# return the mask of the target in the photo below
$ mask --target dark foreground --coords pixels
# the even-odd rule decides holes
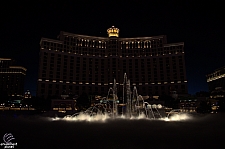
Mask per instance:
[[[215,148],[225,148],[225,114],[210,114],[208,115],[200,116],[187,121],[174,122],[142,120],[111,120],[104,123],[98,122],[76,122],[56,121],[52,121],[45,117],[37,116],[0,116],[0,144],[4,142],[1,138],[6,133],[12,133],[15,139],[13,142],[17,142],[18,145],[13,148],[22,149],[43,149],[47,148],[56,149],[81,149],[88,148],[95,149],[93,148],[102,149],[139,149],[143,148],[166,149],[171,148],[176,149]],[[0,148],[4,148],[2,145]]]

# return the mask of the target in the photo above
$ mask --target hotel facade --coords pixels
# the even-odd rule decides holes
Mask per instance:
[[[118,91],[118,93],[122,91],[122,87],[124,79],[124,73],[126,73],[131,83],[131,87],[136,86],[139,94],[142,95],[154,95],[159,96],[163,94],[170,94],[171,91],[175,91],[179,94],[187,94],[187,83],[184,54],[184,43],[167,43],[167,39],[165,35],[149,37],[123,38],[119,38],[119,29],[113,26],[107,30],[108,37],[98,37],[74,34],[61,31],[58,40],[42,38],[40,42],[40,51],[39,70],[37,88],[37,96],[45,98],[53,96],[60,96],[63,91],[78,95],[85,93],[93,95],[107,95],[109,88],[113,86],[114,79],[116,79]]]

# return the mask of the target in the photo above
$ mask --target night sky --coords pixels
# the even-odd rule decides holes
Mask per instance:
[[[56,39],[58,34],[62,31],[86,35],[107,37],[106,29],[114,25],[120,29],[120,37],[137,37],[148,36],[167,35],[168,43],[181,42],[185,42],[185,53],[186,67],[188,82],[188,93],[193,94],[199,91],[208,91],[208,88],[205,75],[212,72],[216,69],[225,65],[224,59],[225,51],[223,45],[224,25],[224,18],[222,4],[215,1],[208,3],[204,1],[204,3],[193,3],[185,0],[181,2],[171,1],[166,2],[133,1],[124,2],[108,1],[103,3],[90,1],[78,2],[80,1],[63,2],[59,3],[55,2],[33,2],[27,3],[13,2],[9,3],[5,2],[1,3],[0,8],[0,17],[1,21],[0,26],[0,57],[14,58],[17,62],[17,65],[21,65],[27,68],[27,73],[25,86],[25,90],[29,89],[35,96],[38,72],[39,46],[41,37]]]

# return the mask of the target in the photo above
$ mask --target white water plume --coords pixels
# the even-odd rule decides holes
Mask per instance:
[[[193,118],[189,115],[185,113],[179,114],[174,114],[169,117],[155,119],[151,119],[147,118],[145,114],[143,113],[138,116],[134,117],[136,116],[127,117],[123,115],[118,116],[113,118],[111,117],[107,114],[100,114],[92,115],[92,116],[88,114],[84,113],[77,114],[79,115],[73,116],[69,115],[62,118],[57,117],[50,119],[54,121],[60,120],[65,121],[72,121],[76,122],[80,121],[93,122],[106,122],[108,120],[124,119],[127,120],[138,120],[143,119],[152,121],[156,120],[169,121],[183,121],[192,119]]]
[[[192,118],[189,114],[185,113],[180,113],[182,114],[173,114],[172,116],[164,118],[165,121],[180,121],[191,120]]]

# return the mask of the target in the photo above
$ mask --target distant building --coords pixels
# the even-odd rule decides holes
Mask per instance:
[[[3,95],[5,94],[9,96],[23,96],[24,92],[24,85],[26,73],[27,69],[21,66],[15,66],[13,60],[9,58],[0,58],[0,94]]]
[[[188,99],[188,98],[184,99],[181,99],[179,103],[179,108],[180,108],[182,112],[196,112],[197,107],[199,103],[199,101],[197,99],[191,98]]]
[[[225,67],[221,67],[223,68],[216,69],[214,72],[207,75],[206,74],[208,86],[209,88],[209,92],[215,91],[214,90],[218,87],[223,87],[221,88],[225,89]]]
[[[215,70],[213,73],[206,75],[207,79],[208,86],[209,88],[210,96],[209,100],[211,104],[212,108],[213,111],[217,111],[217,110],[221,111],[225,111],[225,66]]]
[[[28,90],[27,90],[24,95],[24,98],[27,99],[28,98],[32,98],[31,92]]]
[[[188,93],[184,54],[184,43],[167,43],[167,39],[165,35],[149,37],[123,38],[119,38],[119,29],[113,26],[107,30],[108,37],[100,37],[74,34],[65,32],[60,32],[59,39],[57,40],[42,38],[40,42],[40,51],[39,68],[37,88],[37,96],[45,98],[55,96],[59,96],[64,90],[73,92],[72,94],[80,95],[84,93],[95,95],[105,95],[113,84],[113,80],[115,77],[117,83],[118,95],[122,90],[125,72],[131,83],[131,87],[136,86],[139,94],[144,96],[149,95],[159,96],[163,94],[170,94],[171,91],[176,91],[176,94],[183,95]]]
[[[72,97],[68,94],[62,94],[61,96],[61,100],[60,98],[58,99],[52,99],[51,102],[51,110],[61,112],[63,113],[68,112],[73,112],[77,110],[76,105],[77,100],[76,102],[77,97]]]
[[[221,87],[216,87],[215,90],[212,91],[210,95],[209,101],[210,101],[212,108],[213,111],[217,111],[219,109],[221,111],[225,111],[225,90]]]

